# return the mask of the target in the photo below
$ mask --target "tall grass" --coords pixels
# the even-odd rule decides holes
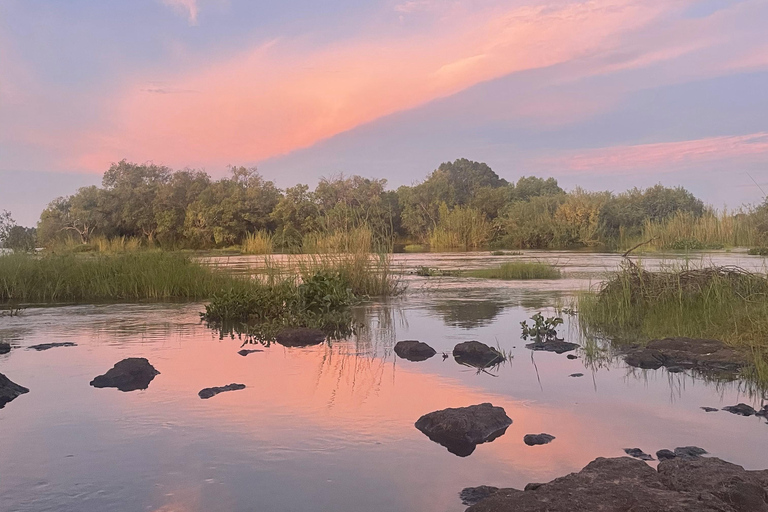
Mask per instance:
[[[559,269],[549,264],[540,262],[524,262],[521,261],[505,263],[495,268],[471,270],[465,274],[471,277],[492,279],[513,280],[544,279],[557,279],[561,277],[561,273]]]
[[[306,254],[327,254],[350,253],[391,252],[391,246],[383,247],[376,247],[373,231],[367,225],[363,225],[358,227],[347,230],[337,230],[330,232],[321,231],[311,232],[304,235],[302,241],[302,252]]]
[[[242,243],[241,250],[242,254],[251,254],[255,255],[270,254],[273,252],[273,236],[263,229],[254,233],[248,233]]]
[[[696,250],[713,249],[725,247],[751,247],[759,245],[761,238],[758,230],[746,215],[735,215],[729,211],[717,212],[708,212],[699,217],[685,212],[678,212],[668,220],[662,221],[655,221],[647,220],[644,225],[641,237],[642,241],[651,240],[647,247],[659,250]],[[621,245],[628,248],[636,244],[640,240],[623,240]]]
[[[236,278],[218,270],[201,265],[182,255],[155,251],[142,251],[109,255],[95,254],[72,254],[36,256],[17,254],[0,256],[0,302],[23,303],[56,303],[192,299],[205,299],[222,290],[249,286],[245,280]]]
[[[469,250],[481,248],[487,244],[491,236],[491,224],[482,212],[474,208],[458,206],[449,211],[444,202],[439,209],[439,221],[429,234],[429,246],[432,251],[438,250],[457,249]]]

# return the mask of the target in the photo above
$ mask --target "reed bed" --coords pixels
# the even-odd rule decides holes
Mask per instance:
[[[439,221],[429,234],[429,245],[431,251],[456,249],[471,250],[480,248],[486,245],[491,238],[492,226],[483,213],[476,209],[468,207],[457,207],[449,211],[444,203],[439,210]]]
[[[272,254],[274,245],[273,240],[273,236],[265,230],[261,230],[254,233],[248,233],[242,243],[241,248],[241,253],[246,254],[255,255]]]
[[[659,222],[649,220],[645,222],[640,239],[650,241],[646,247],[657,250],[698,250],[717,249],[725,247],[752,247],[760,244],[761,238],[760,232],[746,215],[735,215],[730,212],[724,211],[720,213],[709,212],[697,217],[690,213],[679,212],[667,220]],[[636,244],[639,240],[623,240],[620,245],[627,248]]]
[[[539,262],[531,262],[518,261],[505,263],[495,268],[471,270],[465,274],[470,277],[491,279],[514,280],[547,279],[558,279],[562,276],[560,270],[550,264]]]

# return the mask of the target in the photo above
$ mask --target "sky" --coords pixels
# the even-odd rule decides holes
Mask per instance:
[[[0,0],[0,210],[9,209],[20,224],[33,225],[48,201],[100,181],[103,172],[120,159],[204,170],[216,178],[225,176],[229,165],[255,166],[281,188],[341,173],[388,179],[390,188],[417,183],[443,162],[463,157],[488,163],[501,177],[512,181],[524,175],[554,176],[565,189],[620,190],[657,184],[684,186],[713,206],[734,208],[762,201],[768,184],[768,1],[764,0],[263,0]]]

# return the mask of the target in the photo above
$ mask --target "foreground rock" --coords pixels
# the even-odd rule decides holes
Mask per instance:
[[[578,472],[554,480],[548,483],[531,486],[530,490],[500,489],[467,510],[471,512],[595,512],[768,512],[768,471],[745,471],[742,467],[714,458],[700,458],[692,460],[675,459],[660,461],[657,471],[644,462],[626,457],[609,459],[598,458]]]
[[[242,349],[236,353],[242,356],[246,356],[252,353],[263,352],[263,350],[261,349]]]
[[[501,407],[496,407],[489,403],[482,404],[459,408],[450,408],[430,413],[423,416],[415,423],[416,428],[426,435],[433,441],[438,443],[447,448],[449,452],[462,457],[470,455],[475,449],[476,445],[492,441],[505,433],[512,421]]]
[[[531,446],[548,444],[555,439],[555,436],[550,435],[545,433],[539,434],[529,434],[525,435],[523,440],[526,445]]]
[[[205,388],[198,393],[199,397],[202,399],[207,399],[212,397],[220,393],[230,391],[241,390],[247,387],[243,384],[233,383],[225,386]]]
[[[4,354],[9,353],[11,349],[11,345],[9,343],[5,343],[3,342],[1,343],[0,344],[0,354]]]
[[[485,344],[478,341],[468,341],[457,344],[453,350],[453,356],[458,363],[483,368],[504,361],[504,356],[497,350]]]
[[[91,381],[89,385],[99,388],[113,387],[125,392],[139,390],[147,389],[150,383],[159,372],[150,364],[146,358],[127,358],[115,364],[114,367],[102,375],[98,376]]]
[[[432,347],[425,343],[419,341],[409,340],[397,342],[394,348],[395,353],[402,358],[410,361],[417,362],[426,360],[434,356],[436,352]]]
[[[734,406],[728,406],[721,408],[725,411],[729,412],[733,414],[744,416],[751,416],[756,414],[756,410],[750,406],[744,403],[740,403]]]
[[[33,345],[28,347],[29,350],[43,351],[59,347],[73,347],[78,345],[72,342],[51,342],[53,343],[48,343]]]
[[[496,487],[482,485],[484,486],[473,487],[469,487],[462,490],[459,495],[463,505],[473,505],[494,494],[500,489]]]
[[[542,351],[553,352],[557,354],[562,354],[579,348],[578,344],[567,342],[560,340],[550,340],[548,341],[543,341],[527,344],[526,348],[536,351]]]
[[[747,366],[748,362],[743,353],[730,347],[719,341],[713,340],[682,338],[667,338],[650,342],[644,347],[635,347],[628,350],[625,359],[627,364],[634,367],[646,369],[657,369],[663,367],[672,368],[691,369],[705,373],[734,373]]]
[[[320,329],[296,328],[285,329],[275,336],[277,343],[287,347],[303,347],[317,345],[323,343],[325,340],[325,335]]]
[[[4,407],[9,402],[13,400],[22,394],[28,393],[30,390],[13,382],[4,375],[5,374],[0,373],[0,409]]]

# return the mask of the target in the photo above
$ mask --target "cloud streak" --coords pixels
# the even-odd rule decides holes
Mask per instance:
[[[162,0],[163,4],[171,7],[185,15],[188,19],[189,25],[197,25],[198,21],[198,14],[199,10],[197,0]]]

